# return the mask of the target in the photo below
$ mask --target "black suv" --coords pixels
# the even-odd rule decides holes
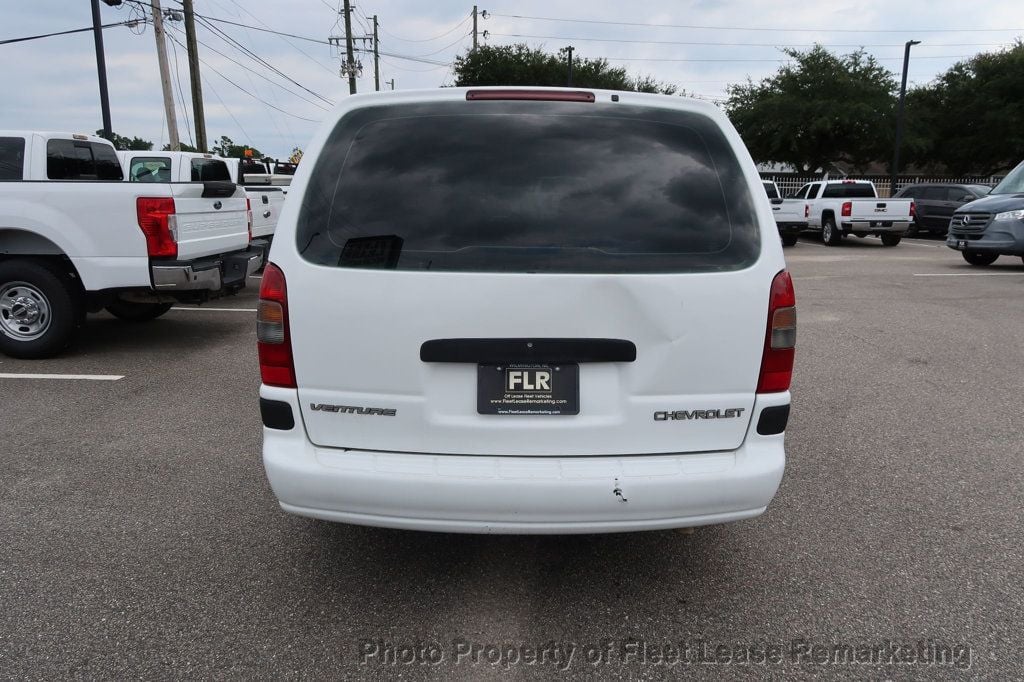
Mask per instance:
[[[991,191],[990,187],[983,185],[929,183],[910,185],[901,189],[893,198],[910,198],[915,201],[916,211],[915,221],[907,231],[905,236],[911,236],[925,230],[931,234],[946,235],[950,220],[955,210],[965,204],[987,195]]]
[[[1024,162],[1013,170],[985,197],[963,206],[954,213],[950,222],[946,246],[961,251],[965,260],[973,265],[986,266],[994,262],[1001,255],[1024,256]]]

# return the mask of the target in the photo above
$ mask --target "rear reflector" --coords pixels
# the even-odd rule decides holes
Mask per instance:
[[[795,295],[790,274],[786,271],[781,271],[775,277],[772,284],[769,299],[768,322],[757,392],[762,393],[783,392],[789,389],[791,382],[795,350],[796,334],[796,320]]]
[[[260,288],[260,299],[257,311],[257,331],[258,351],[262,382],[267,385],[290,388],[296,388],[294,365],[290,340],[286,285],[284,275],[278,266],[271,263],[266,266]]]
[[[169,197],[137,197],[137,221],[146,238],[148,256],[176,258],[178,254],[177,245],[171,229],[171,224],[175,209],[174,199]]]
[[[521,90],[517,89],[509,90],[469,90],[466,94],[467,101],[488,100],[517,100],[595,102],[596,100],[594,93],[585,91],[541,90]]]

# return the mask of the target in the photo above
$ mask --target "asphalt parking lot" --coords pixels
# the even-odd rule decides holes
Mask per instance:
[[[988,269],[973,268],[939,242],[918,238],[887,249],[876,239],[849,239],[837,249],[806,239],[786,251],[798,295],[799,337],[786,477],[769,513],[755,520],[683,533],[548,537],[438,535],[335,525],[288,516],[279,510],[261,470],[254,321],[257,282],[240,295],[198,309],[184,306],[151,323],[133,326],[103,314],[92,316],[76,349],[54,360],[28,362],[0,357],[0,676],[13,678],[128,677],[330,678],[355,675],[462,678],[550,677],[560,667],[575,675],[650,677],[683,672],[741,678],[760,673],[884,678],[952,674],[993,679],[1019,678],[1024,665],[1022,418],[1020,403],[1024,371],[1024,264],[1005,257]],[[7,378],[23,373],[107,376],[109,380]],[[843,648],[879,653],[875,660],[845,661]],[[688,648],[687,662],[672,664],[672,649]]]

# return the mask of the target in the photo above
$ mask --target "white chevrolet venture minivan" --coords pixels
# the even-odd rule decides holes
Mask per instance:
[[[633,93],[540,88],[450,88],[348,97],[309,145],[281,217],[260,293],[258,328],[264,468],[284,511],[352,524],[438,531],[490,533],[592,533],[694,526],[751,518],[764,512],[782,479],[796,327],[795,298],[771,210],[752,159],[724,114],[713,106],[685,98]]]

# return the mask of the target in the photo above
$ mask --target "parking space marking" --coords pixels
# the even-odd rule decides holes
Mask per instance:
[[[98,375],[76,374],[41,374],[19,373],[0,373],[0,379],[45,379],[68,380],[112,381],[117,381],[123,379],[125,375]]]
[[[171,310],[182,311],[200,311],[223,312],[257,312],[257,309],[243,308],[226,308],[204,307],[189,308],[187,307],[178,307],[176,306],[171,308]]]
[[[994,273],[915,273],[914,276],[923,277],[975,277],[998,276],[1024,276],[1024,272],[998,272]]]

